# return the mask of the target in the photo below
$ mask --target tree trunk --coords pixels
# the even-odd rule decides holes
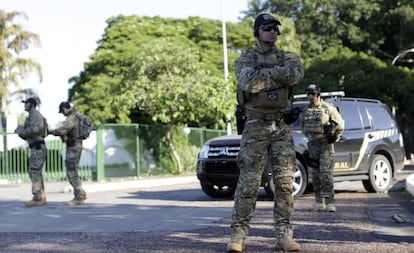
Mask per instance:
[[[173,143],[172,136],[171,137],[172,131],[172,126],[171,124],[167,124],[166,136],[168,144],[169,147],[173,155],[175,161],[177,165],[178,171],[180,174],[183,170],[179,155],[177,152]]]

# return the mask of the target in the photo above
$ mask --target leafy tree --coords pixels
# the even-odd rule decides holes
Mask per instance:
[[[387,13],[386,18],[386,22],[383,29],[385,35],[385,39],[383,44],[380,49],[383,52],[389,51],[392,54],[389,56],[395,58],[397,54],[409,49],[414,49],[414,8],[411,6],[402,6],[392,10]],[[414,66],[414,53],[407,56],[409,57],[402,57],[397,60],[396,65],[405,66],[413,68]]]
[[[121,86],[121,95],[115,100],[117,104],[122,104],[128,108],[139,108],[151,117],[154,122],[160,122],[166,125],[166,139],[168,144],[177,163],[179,172],[181,172],[182,168],[178,153],[175,149],[171,134],[174,126],[184,124],[189,121],[202,124],[201,121],[210,115],[223,116],[231,103],[227,103],[225,91],[223,93],[224,82],[222,78],[210,76],[208,72],[201,68],[201,64],[198,61],[199,55],[187,48],[160,39],[157,45],[149,44],[143,45],[140,52],[136,54],[137,60],[130,66],[126,67],[124,76]],[[216,122],[222,122],[223,118],[216,118]]]
[[[10,89],[9,91],[10,84],[19,87],[19,80],[26,78],[30,74],[34,72],[39,75],[40,81],[42,77],[40,64],[29,58],[25,58],[20,56],[23,51],[27,49],[32,45],[39,46],[40,44],[39,36],[36,34],[28,31],[16,21],[20,18],[27,20],[28,18],[24,12],[12,12],[8,13],[0,9],[0,116],[2,120],[1,125],[2,129],[6,129],[6,119],[7,105]]]
[[[348,47],[354,51],[362,51],[380,58],[390,60],[402,50],[413,46],[414,12],[413,5],[411,0],[392,1],[384,0],[333,0],[329,1],[323,0],[254,0],[249,3],[249,8],[245,12],[246,17],[254,16],[261,12],[266,11],[290,18],[295,21],[296,26],[302,46],[305,57],[311,57],[316,56],[329,48],[341,46]]]

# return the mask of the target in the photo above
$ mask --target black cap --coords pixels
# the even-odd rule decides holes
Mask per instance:
[[[70,103],[68,102],[61,102],[59,106],[59,113],[63,113],[63,108],[70,109],[71,107]]]
[[[310,84],[305,90],[305,92],[316,92],[320,93],[321,92],[321,88],[318,86],[314,84]]]
[[[254,35],[257,36],[259,27],[263,25],[270,24],[270,23],[274,23],[277,25],[281,25],[280,21],[274,18],[271,14],[267,13],[262,13],[257,16],[254,23]]]
[[[22,100],[22,103],[29,103],[36,106],[37,104],[37,100],[34,98],[29,98],[25,100]]]

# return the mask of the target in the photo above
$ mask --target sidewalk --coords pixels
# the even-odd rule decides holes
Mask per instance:
[[[108,191],[129,189],[133,188],[140,189],[152,187],[156,187],[170,185],[182,184],[189,183],[198,182],[196,175],[191,176],[180,176],[157,178],[150,178],[131,180],[126,180],[103,182],[87,182],[83,184],[84,189],[87,193]],[[68,183],[67,186],[63,188],[63,192],[71,192],[73,189]]]
[[[175,176],[151,178],[147,178],[123,180],[121,179],[117,180],[97,182],[87,181],[82,182],[84,190],[88,193],[105,192],[129,189],[140,189],[165,186],[198,182],[196,175],[188,175],[184,176]],[[12,182],[4,180],[0,182],[0,197],[3,199],[17,198],[26,199],[31,196],[30,192],[31,186],[31,182]],[[67,181],[53,182],[45,182],[45,188],[46,194],[55,193],[69,193],[73,191],[72,186]]]

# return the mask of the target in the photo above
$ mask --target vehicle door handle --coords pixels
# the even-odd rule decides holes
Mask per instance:
[[[373,138],[374,136],[375,135],[369,134],[368,133],[368,138]]]

